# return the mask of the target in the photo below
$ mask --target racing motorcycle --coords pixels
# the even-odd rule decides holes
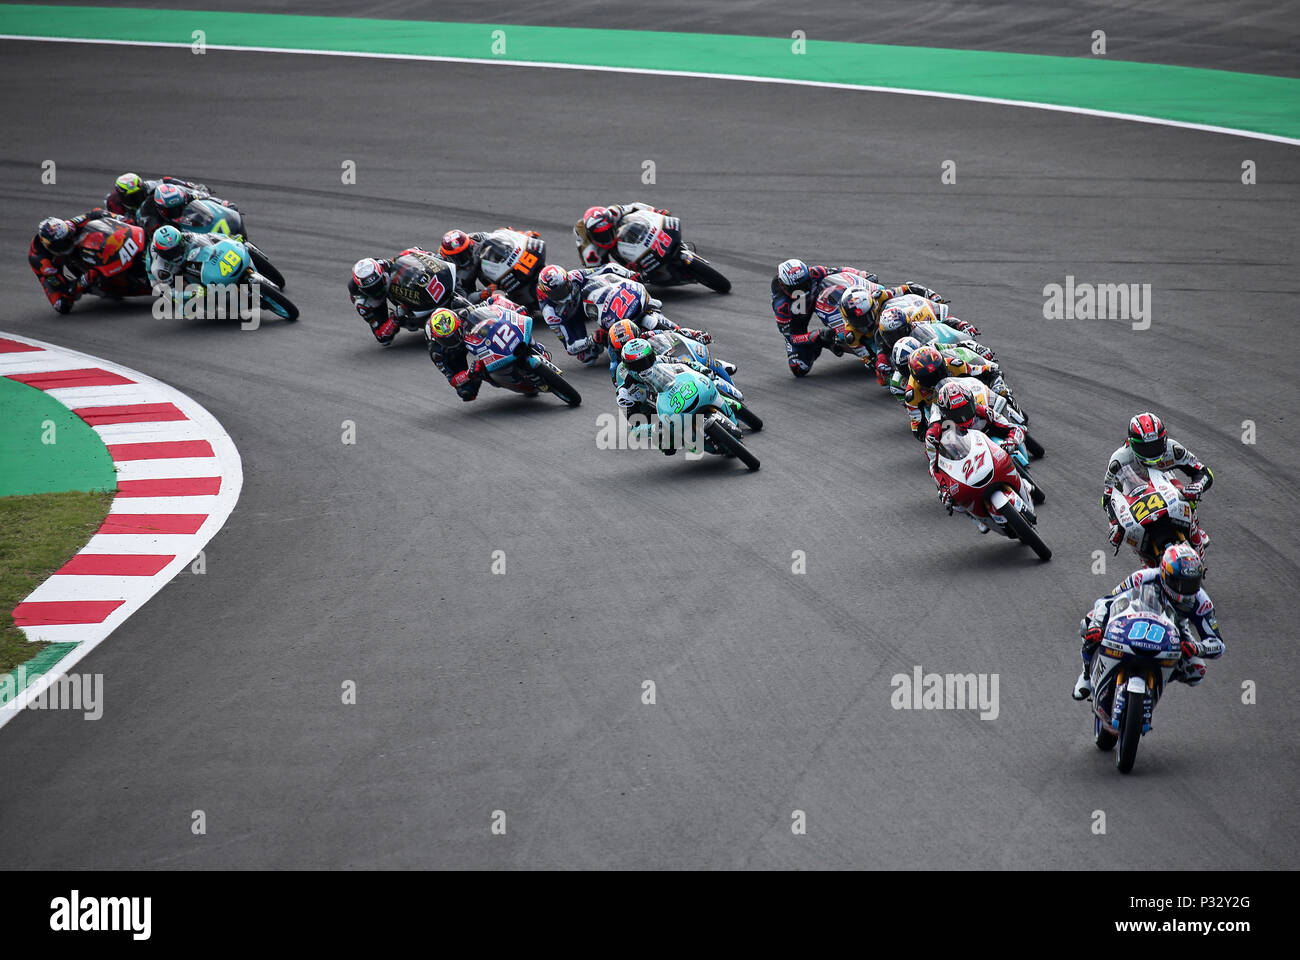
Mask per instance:
[[[392,276],[387,295],[390,302],[400,309],[392,312],[392,319],[405,330],[422,332],[428,316],[436,309],[453,305],[455,298],[455,271],[451,264],[426,251],[413,250],[400,256],[393,263]]]
[[[281,290],[285,287],[285,279],[261,250],[248,240],[242,213],[234,207],[212,198],[190,200],[175,225],[180,230],[203,234],[223,234],[236,237],[243,242],[257,272]]]
[[[656,393],[655,405],[660,430],[669,430],[670,440],[676,448],[698,449],[701,445],[705,453],[738,458],[752,471],[760,469],[760,461],[745,446],[735,410],[743,405],[723,395],[714,380],[685,366],[668,363],[655,363],[643,376],[650,389]]]
[[[152,287],[145,269],[145,236],[142,228],[110,216],[93,218],[84,223],[77,234],[72,255],[68,259],[68,269],[79,278],[89,274],[94,279],[85,291],[101,297],[114,299],[152,295]],[[56,289],[67,280],[61,277],[58,282],[51,282],[51,287]]]
[[[1118,746],[1115,757],[1117,769],[1123,774],[1132,771],[1141,737],[1152,728],[1152,714],[1182,656],[1180,631],[1166,611],[1157,586],[1145,585],[1134,599],[1123,595],[1111,604],[1110,617],[1099,648],[1092,658],[1091,672],[1094,714],[1093,720],[1094,740],[1100,750],[1109,751]]]
[[[945,422],[941,437],[936,465],[939,472],[948,479],[952,508],[962,510],[984,521],[1004,535],[1028,545],[1043,562],[1051,558],[1052,552],[1035,531],[1037,519],[1032,502],[1034,484],[1021,472],[1006,451],[979,430],[969,429],[963,432],[950,422]]]
[[[485,278],[513,302],[531,311],[537,311],[537,279],[545,265],[545,242],[539,238],[503,227],[487,235],[480,243],[480,271]]]
[[[206,243],[194,243],[187,252],[182,269],[186,277],[206,287],[231,287],[247,283],[257,290],[260,307],[287,321],[296,321],[299,317],[299,309],[286,297],[277,284],[257,270],[248,245],[237,236],[223,237],[212,235],[205,237]]]
[[[1126,463],[1111,491],[1109,501],[1113,515],[1124,531],[1124,540],[1114,548],[1117,555],[1123,542],[1127,542],[1145,566],[1152,567],[1157,565],[1165,548],[1172,544],[1190,542],[1195,523],[1195,502],[1187,498],[1183,491],[1183,483],[1168,473],[1155,467],[1145,467],[1145,476]]]
[[[535,395],[538,391],[551,393],[573,408],[581,404],[581,395],[565,379],[544,348],[532,342],[533,319],[524,310],[493,303],[475,307],[469,312],[467,323],[472,325],[464,339],[472,360],[470,365],[471,375],[497,387],[526,395]]]
[[[734,402],[733,408],[737,418],[752,430],[758,433],[763,427],[763,421],[756,415],[745,401],[743,394],[735,384],[731,374],[735,369],[734,365],[713,357],[709,347],[676,331],[666,330],[656,330],[643,333],[643,337],[649,342],[657,355],[670,363],[689,361],[696,363],[708,370],[718,391]]]
[[[705,259],[695,252],[694,246],[683,240],[679,218],[650,211],[633,211],[623,217],[619,227],[616,242],[617,259],[640,276],[645,283],[661,286],[672,286],[698,282],[718,293],[729,293],[731,283]]]

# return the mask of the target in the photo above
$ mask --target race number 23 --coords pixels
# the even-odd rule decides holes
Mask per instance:
[[[1167,504],[1162,496],[1156,492],[1146,498],[1134,504],[1131,511],[1134,519],[1140,523],[1153,513],[1166,508]]]

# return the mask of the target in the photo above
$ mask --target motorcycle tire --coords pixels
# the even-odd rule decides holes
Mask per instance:
[[[693,258],[690,262],[683,264],[691,277],[713,291],[722,294],[730,293],[731,287],[730,281],[708,263],[698,258]]]
[[[259,285],[259,290],[261,305],[267,308],[276,316],[287,321],[297,321],[299,317],[299,310],[280,290],[268,285]]]
[[[1022,543],[1028,545],[1042,561],[1049,561],[1052,556],[1052,551],[1042,540],[1031,525],[1021,514],[1013,502],[1007,502],[999,512]]]
[[[1117,736],[1101,725],[1100,719],[1094,715],[1094,725],[1095,731],[1094,742],[1098,749],[1104,752],[1114,749],[1117,742]]]
[[[577,407],[582,403],[581,395],[562,376],[545,363],[541,363],[531,370],[532,374],[547,384],[551,393],[571,407]]]
[[[720,423],[712,420],[705,425],[705,435],[714,445],[718,449],[735,456],[743,462],[750,471],[757,471],[760,467],[760,461],[745,446],[742,441],[738,439]]]
[[[1030,435],[1027,432],[1024,439],[1024,444],[1027,451],[1033,459],[1041,459],[1045,454],[1045,448],[1035,439]]]
[[[752,411],[747,404],[742,404],[736,412],[738,418],[755,433],[763,429],[763,421],[755,414]]]
[[[1119,772],[1127,774],[1133,769],[1142,732],[1144,699],[1147,694],[1136,700],[1126,693],[1126,700],[1123,716],[1119,724],[1120,732],[1118,739],[1119,748],[1116,754],[1116,766]]]
[[[259,274],[265,277],[282,291],[286,286],[284,277],[259,249],[250,243],[245,243],[255,268]]]

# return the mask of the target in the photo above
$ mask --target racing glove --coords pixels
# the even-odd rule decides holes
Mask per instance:
[[[1192,482],[1184,485],[1182,489],[1183,495],[1190,501],[1198,500],[1202,495],[1204,491],[1204,487],[1202,483],[1198,482]]]
[[[450,382],[462,400],[466,402],[472,401],[475,397],[477,392],[474,388],[474,384],[468,370],[456,373],[452,378]]]
[[[677,332],[688,338],[703,344],[708,344],[712,342],[712,337],[708,332],[691,328],[683,327],[678,327]]]
[[[1123,527],[1116,523],[1112,522],[1109,531],[1109,540],[1111,545],[1115,547],[1117,552],[1124,538],[1124,531]]]
[[[875,362],[875,372],[877,381],[879,385],[884,386],[888,384],[893,371],[892,366],[888,357],[883,351],[876,355]]]

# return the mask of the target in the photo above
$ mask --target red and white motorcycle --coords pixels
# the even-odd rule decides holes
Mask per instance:
[[[1037,519],[1032,501],[1034,488],[1031,481],[1020,473],[1011,456],[999,445],[977,429],[959,430],[952,422],[944,422],[935,469],[946,479],[950,506],[978,518],[1009,538],[1019,540],[1033,549],[1041,561],[1050,560],[1052,553],[1035,531]]]
[[[1194,546],[1203,559],[1207,538],[1200,529],[1195,512],[1195,500],[1189,499],[1184,492],[1182,482],[1168,472],[1152,467],[1139,468],[1125,464],[1110,494],[1110,505],[1114,516],[1124,532],[1124,539],[1114,548],[1117,554],[1122,543],[1127,542],[1145,566],[1156,566],[1165,548],[1172,544],[1187,542]]]
[[[698,282],[718,293],[729,293],[731,283],[688,244],[682,238],[679,218],[651,211],[637,210],[624,215],[619,226],[616,245],[617,259],[629,269],[636,272],[643,283],[660,286],[672,286]]]

